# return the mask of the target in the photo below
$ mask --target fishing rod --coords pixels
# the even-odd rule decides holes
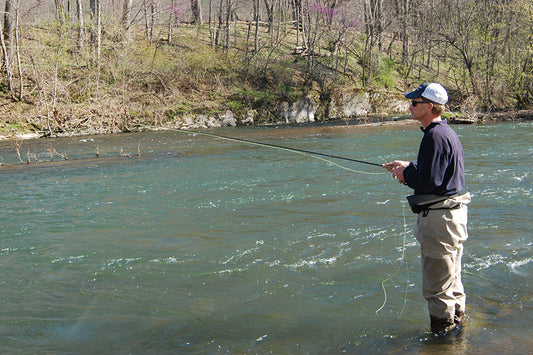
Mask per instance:
[[[352,158],[329,154],[296,148],[267,143],[254,141],[245,139],[232,137],[210,133],[203,132],[197,131],[185,130],[177,129],[177,131],[184,133],[190,133],[202,135],[209,136],[222,139],[234,141],[261,146],[290,151],[324,157],[342,160],[363,164],[381,167],[385,167],[382,164]]]

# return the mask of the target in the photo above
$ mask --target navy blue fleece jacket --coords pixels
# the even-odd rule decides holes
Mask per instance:
[[[406,184],[414,190],[415,195],[426,194],[446,196],[461,192],[464,187],[464,154],[462,145],[457,135],[448,124],[446,120],[433,122],[425,129],[421,129],[424,133],[420,146],[416,162],[411,162],[409,166],[405,169],[403,173]]]

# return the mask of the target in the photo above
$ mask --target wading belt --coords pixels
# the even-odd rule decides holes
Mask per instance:
[[[445,204],[442,206],[435,208],[430,207],[439,203],[459,196],[459,194],[455,194],[449,196],[427,195],[411,195],[406,197],[413,213],[418,214],[423,211],[445,209],[453,209],[458,207],[462,204],[460,202]]]

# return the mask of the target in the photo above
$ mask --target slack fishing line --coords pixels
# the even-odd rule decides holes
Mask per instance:
[[[387,174],[385,173],[377,173],[358,171],[341,165],[325,158],[338,159],[357,163],[381,167],[385,167],[382,164],[351,158],[329,154],[296,148],[261,142],[254,141],[245,139],[226,136],[211,133],[189,130],[176,129],[173,131],[189,134],[196,134],[226,140],[264,147],[292,152],[321,160],[338,167],[351,172],[365,174]],[[384,299],[382,304],[375,312],[376,315],[385,308],[388,301],[388,296],[386,288],[386,283],[392,280],[394,276],[398,273],[406,261],[405,255],[407,230],[406,225],[405,207],[402,204],[403,222],[403,231],[401,251],[401,263],[395,271],[388,277],[381,282],[381,286],[383,293]],[[405,309],[407,300],[407,286],[406,286],[402,309],[401,308],[400,314],[402,314]]]
[[[346,157],[313,151],[290,147],[267,143],[232,137],[210,133],[197,131],[176,129],[175,131],[188,134],[195,134],[207,136],[230,141],[239,142],[264,147],[292,152],[303,155],[312,157],[316,159],[322,160],[328,163],[348,171],[356,173],[380,175],[385,173],[378,173],[358,171],[344,166],[325,158],[338,159],[357,163],[381,167],[383,167],[382,164]]]
[[[381,282],[381,287],[383,292],[384,298],[382,305],[375,311],[376,316],[381,310],[384,309],[388,301],[388,297],[386,288],[385,284],[389,281],[391,281],[395,275],[399,272],[402,267],[406,262],[405,252],[406,250],[407,223],[406,221],[405,205],[402,201],[403,226],[403,231],[401,251],[400,264],[393,273]],[[408,287],[409,276],[407,275],[403,305],[399,313],[401,316],[406,308]]]

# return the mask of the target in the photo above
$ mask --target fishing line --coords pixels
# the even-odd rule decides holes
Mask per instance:
[[[209,133],[196,131],[176,129],[175,131],[188,134],[195,134],[207,136],[230,141],[240,142],[248,144],[292,152],[324,161],[345,170],[356,173],[375,175],[381,175],[387,173],[378,173],[359,171],[349,168],[325,158],[330,158],[348,161],[363,164],[381,167],[383,167],[382,164],[351,158],[329,154],[290,147],[267,143],[232,137]]]
[[[402,202],[403,226],[403,233],[402,242],[400,264],[392,274],[381,282],[381,286],[384,294],[384,299],[383,303],[375,312],[376,316],[386,305],[387,301],[387,293],[385,285],[386,282],[391,280],[400,270],[402,266],[405,262],[405,248],[407,232],[407,226],[405,210],[405,204],[406,203]],[[401,315],[405,309],[407,301],[407,286],[406,284],[404,299],[402,308],[399,313]],[[408,281],[408,275],[407,277],[407,283]]]
[[[329,158],[342,160],[374,166],[383,167],[382,164],[356,159],[340,156],[301,149],[261,142],[209,133],[196,131],[175,129],[174,131],[189,134],[197,134],[216,138],[226,140],[275,149],[292,152],[324,161],[328,163],[348,171],[356,173],[381,175],[387,173],[375,173],[359,171],[344,166],[325,158]],[[384,299],[383,303],[375,312],[377,315],[385,307],[388,301],[387,291],[385,285],[389,281],[398,273],[405,262],[405,248],[407,229],[405,210],[404,204],[402,204],[403,224],[403,231],[400,264],[392,274],[381,282],[381,286],[384,294]],[[407,285],[406,288],[403,304],[400,314],[402,314],[405,309],[407,300]]]

